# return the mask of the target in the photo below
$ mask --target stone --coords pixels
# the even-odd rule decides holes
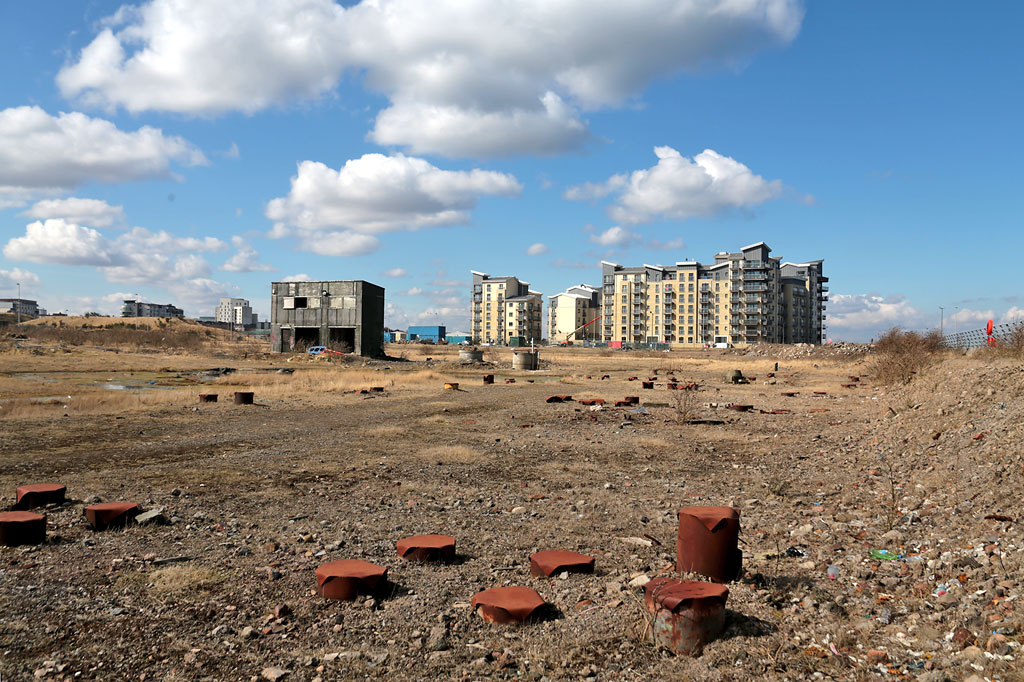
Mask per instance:
[[[999,655],[1005,655],[1010,653],[1010,646],[1005,636],[1001,634],[992,634],[986,642],[985,649],[987,652]]]
[[[867,652],[867,662],[873,665],[887,662],[889,659],[887,652],[880,650],[872,649]]]
[[[289,671],[275,667],[267,667],[262,670],[261,675],[264,679],[271,682],[275,682],[289,675]]]
[[[154,509],[138,515],[133,518],[138,525],[164,525],[168,523],[167,519],[164,515],[162,509]]]

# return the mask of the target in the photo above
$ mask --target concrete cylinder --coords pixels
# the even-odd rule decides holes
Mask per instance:
[[[483,361],[483,351],[476,349],[461,349],[459,352],[459,362],[467,364],[474,363]]]
[[[513,359],[512,368],[518,370],[536,370],[539,366],[539,353],[536,351],[515,351],[513,355]]]
[[[680,508],[678,516],[677,559],[676,571],[681,572],[695,572],[721,583],[732,581],[738,577],[742,566],[742,552],[738,548],[738,537],[740,526],[738,510],[730,507],[697,506]]]

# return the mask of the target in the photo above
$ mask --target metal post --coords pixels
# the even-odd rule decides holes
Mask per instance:
[[[20,326],[21,318],[21,296],[20,283],[16,283],[18,291],[18,301],[16,302],[17,322]]]
[[[135,329],[138,330],[139,326],[139,320],[138,320],[140,312],[140,295],[136,292],[135,309]]]
[[[944,322],[944,308],[943,306],[939,306],[940,312],[940,336],[944,335],[943,334]]]

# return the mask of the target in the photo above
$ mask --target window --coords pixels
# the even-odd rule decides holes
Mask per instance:
[[[283,309],[295,309],[295,301],[294,297],[284,297],[282,304]]]
[[[293,307],[296,309],[303,309],[307,308],[307,297],[294,297],[293,300],[294,302]]]

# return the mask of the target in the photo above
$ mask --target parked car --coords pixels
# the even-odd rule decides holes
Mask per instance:
[[[308,354],[313,355],[335,355],[339,356],[344,355],[344,353],[328,348],[324,346],[311,346],[307,351]]]

